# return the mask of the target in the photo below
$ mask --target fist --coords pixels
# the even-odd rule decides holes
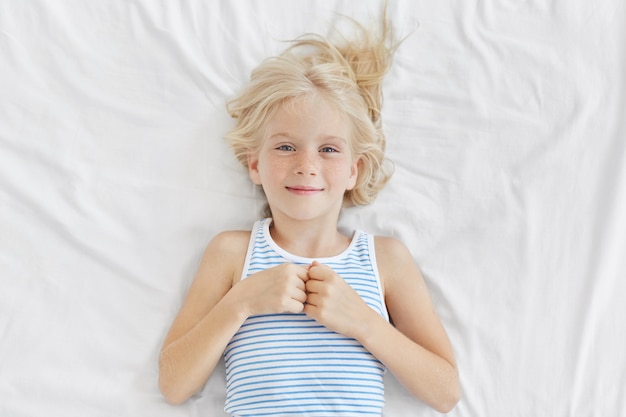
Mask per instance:
[[[249,315],[277,314],[282,313],[302,313],[307,298],[306,289],[306,283],[308,279],[308,273],[307,268],[293,264],[286,263],[254,274],[241,281],[238,285],[245,294],[244,299],[248,306]]]
[[[362,329],[369,314],[372,310],[352,287],[330,267],[315,262],[309,267],[308,278],[305,284],[307,296],[304,312],[309,316],[333,331],[355,339]]]

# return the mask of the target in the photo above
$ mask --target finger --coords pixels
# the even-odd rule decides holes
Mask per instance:
[[[306,291],[310,293],[319,293],[322,287],[322,282],[316,279],[310,279],[306,284]]]
[[[318,294],[314,293],[309,293],[306,299],[306,304],[314,307],[318,307],[321,301],[321,298]]]
[[[302,291],[306,291],[306,281],[301,278],[299,277],[301,276],[291,277],[290,284],[292,285],[297,289]]]
[[[317,320],[317,314],[319,310],[317,306],[314,305],[307,302],[304,306],[303,308],[303,312],[309,317],[315,320]]]
[[[296,273],[297,277],[304,283],[306,283],[309,279],[309,268],[302,267],[298,267],[298,269]]]
[[[303,303],[307,301],[307,295],[306,290],[302,289],[294,289],[293,294],[292,293],[291,298],[301,303]]]
[[[321,264],[313,265],[309,270],[308,274],[310,279],[320,280],[324,280],[328,278],[335,272],[329,267]]]
[[[304,308],[304,303],[297,300],[291,299],[286,303],[285,308],[285,312],[292,313],[299,313],[303,312]]]

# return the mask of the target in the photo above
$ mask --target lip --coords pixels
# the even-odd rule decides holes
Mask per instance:
[[[306,196],[307,195],[312,195],[320,192],[324,190],[323,189],[309,186],[287,186],[286,189],[293,194]]]

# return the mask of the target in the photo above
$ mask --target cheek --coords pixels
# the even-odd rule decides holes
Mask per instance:
[[[352,163],[349,161],[343,161],[332,164],[328,168],[327,173],[333,177],[333,178],[342,179],[346,180],[348,186],[355,186],[353,184],[356,180],[357,170],[357,166],[356,162]]]
[[[261,181],[268,182],[272,179],[276,179],[284,176],[288,172],[290,168],[288,163],[289,162],[282,158],[273,158],[270,156],[264,156],[259,161],[259,174]]]
[[[270,172],[274,171],[281,169],[284,164],[279,158],[274,158],[266,155],[260,159],[259,164],[261,170],[267,173],[267,172],[272,173]]]

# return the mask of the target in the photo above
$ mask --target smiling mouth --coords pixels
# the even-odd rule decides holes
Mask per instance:
[[[310,195],[323,191],[323,189],[319,188],[304,186],[295,186],[291,187],[286,187],[287,190],[292,193],[299,195]]]

